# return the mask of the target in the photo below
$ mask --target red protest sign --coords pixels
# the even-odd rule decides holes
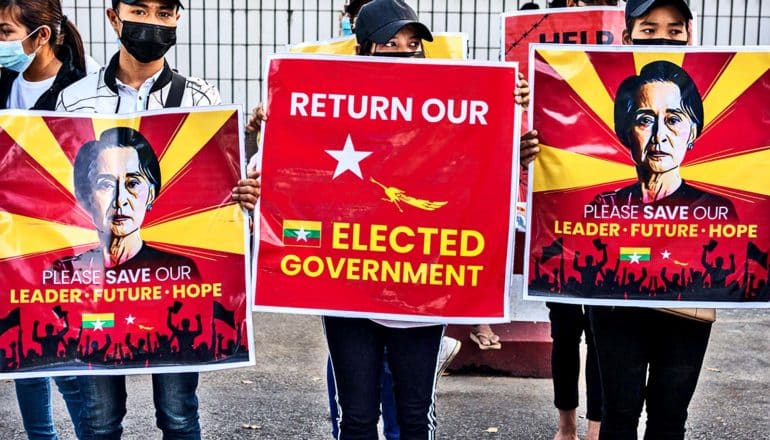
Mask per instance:
[[[615,7],[581,7],[577,8],[560,8],[543,10],[525,10],[503,14],[502,19],[503,31],[502,52],[505,60],[519,62],[521,72],[528,72],[529,45],[533,43],[578,44],[622,44],[622,33],[625,28],[624,9]]]
[[[768,258],[770,242],[765,222],[770,204],[765,168],[770,167],[767,101],[770,97],[769,53],[761,48],[672,48],[632,46],[591,48],[539,45],[531,49],[535,66],[533,123],[541,130],[541,148],[530,183],[531,219],[528,240],[527,297],[550,301],[610,305],[661,307],[770,307]]]
[[[93,116],[12,111],[0,114],[0,174],[0,277],[3,281],[0,308],[0,377],[22,377],[67,374],[124,374],[210,370],[246,365],[254,361],[250,346],[250,313],[246,287],[247,254],[245,217],[240,207],[230,201],[230,190],[241,174],[241,124],[237,107],[225,106],[182,111],[171,110],[130,115]]]
[[[516,71],[513,65],[421,60],[397,61],[357,57],[279,56],[271,59],[267,87],[267,113],[261,158],[263,188],[260,204],[260,231],[257,260],[255,305],[260,310],[448,322],[506,320],[511,245],[512,171],[516,168],[514,143],[517,114],[513,99]]]

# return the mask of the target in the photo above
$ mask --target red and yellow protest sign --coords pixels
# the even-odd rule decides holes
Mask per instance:
[[[513,100],[516,66],[497,63],[390,59],[365,57],[282,56],[271,58],[267,86],[267,115],[261,153],[262,183],[260,238],[257,258],[255,303],[258,310],[383,318],[433,322],[498,322],[507,320],[512,238],[512,173],[515,168],[517,110]]]
[[[586,49],[538,45],[532,49],[535,66],[533,124],[540,132],[541,148],[531,180],[531,223],[528,246],[527,297],[554,301],[643,306],[769,307],[768,268],[767,254],[770,249],[770,228],[766,222],[770,209],[770,184],[764,171],[770,164],[770,135],[767,103],[770,98],[770,53],[759,49],[701,48],[664,49],[635,47]]]
[[[0,376],[9,377],[60,374],[123,374],[221,369],[252,363],[250,307],[246,299],[247,233],[243,211],[229,200],[231,188],[241,175],[241,120],[236,106],[184,111],[167,111],[115,116],[87,116],[53,113],[10,111],[0,113],[0,211],[0,277],[3,281],[0,308]]]

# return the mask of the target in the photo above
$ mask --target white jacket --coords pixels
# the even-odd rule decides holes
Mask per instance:
[[[115,54],[108,65],[95,72],[89,74],[85,77],[69,86],[60,93],[57,101],[56,110],[70,112],[114,114],[118,112],[120,100],[115,78],[119,54]],[[222,103],[219,92],[216,87],[201,79],[191,77],[187,77],[180,107],[188,107],[218,105]],[[172,73],[168,63],[164,63],[163,70],[153,86],[146,102],[146,110],[162,109],[170,90]]]

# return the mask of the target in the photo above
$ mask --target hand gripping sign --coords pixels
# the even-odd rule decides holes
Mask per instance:
[[[241,119],[237,107],[226,106],[184,111],[174,110],[115,116],[96,116],[16,111],[0,112],[0,207],[0,277],[3,281],[0,309],[0,377],[18,377],[66,374],[125,374],[211,370],[252,364],[250,306],[246,299],[247,233],[243,211],[230,201],[229,192],[242,173]]]
[[[770,131],[766,125],[770,118],[766,104],[770,98],[770,54],[763,48],[684,48],[638,47],[592,48],[534,45],[530,65],[534,86],[533,124],[541,133],[541,151],[530,179],[531,226],[528,239],[527,297],[550,301],[596,304],[665,307],[770,307],[767,254],[770,249],[767,220],[770,209],[770,184],[764,171],[770,164]]]
[[[258,310],[369,317],[432,322],[501,322],[507,319],[512,240],[511,210],[515,192],[511,175],[516,168],[517,110],[513,98],[516,70],[513,64],[420,60],[396,61],[366,57],[282,56],[271,58],[266,92],[269,121],[265,125],[261,156],[263,187],[259,210],[260,218],[255,300]]]

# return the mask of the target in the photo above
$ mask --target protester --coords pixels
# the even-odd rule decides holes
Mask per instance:
[[[121,42],[119,52],[114,55],[107,66],[64,89],[59,96],[57,110],[71,112],[116,114],[166,108],[216,105],[221,103],[219,92],[215,87],[200,79],[183,76],[171,70],[164,57],[166,53],[176,42],[176,27],[183,4],[177,0],[112,0],[112,8],[106,9],[106,16]],[[152,374],[153,392],[158,428],[162,430],[164,439],[200,439],[197,395],[198,373]],[[81,421],[82,439],[105,439],[120,438],[122,431],[122,420],[126,413],[126,387],[125,376],[79,376],[84,408]],[[239,182],[239,186],[233,189],[233,200],[252,210],[259,194],[258,173],[251,173],[248,179]]]
[[[559,412],[559,421],[554,440],[578,440],[577,410],[579,399],[579,383],[581,366],[580,353],[581,336],[585,333],[586,355],[584,371],[586,387],[587,418],[586,440],[597,440],[599,436],[602,410],[601,387],[598,362],[587,308],[581,305],[555,303],[547,302],[551,326],[552,348],[551,366],[554,391],[554,404]],[[568,0],[566,7],[599,6],[617,6],[617,0],[578,1]]]
[[[85,76],[86,64],[82,41],[77,28],[63,14],[60,0],[1,0],[0,5],[0,77],[0,109],[19,109],[54,110],[59,91]],[[19,379],[15,381],[16,394],[24,428],[29,439],[58,439],[53,418],[50,378]],[[53,379],[64,399],[76,432],[79,437],[79,418],[82,404],[76,376],[60,376]]]
[[[711,330],[711,323],[647,308],[591,306],[589,313],[599,364],[603,403],[599,439],[636,439],[639,419],[643,407],[646,403],[647,421],[645,439],[683,439],[688,406],[696,387]],[[692,34],[689,23],[693,16],[684,0],[629,0],[626,5],[626,28],[623,35],[623,44],[646,45],[686,45]],[[531,162],[540,149],[535,146],[521,146],[522,164]]]
[[[604,402],[600,439],[636,439],[637,427],[643,404],[646,404],[647,421],[645,439],[684,439],[688,407],[695,390],[710,336],[711,322],[704,322],[652,309],[617,307],[591,307],[589,312],[598,355]],[[626,27],[622,43],[640,45],[671,44],[684,45],[689,41],[691,33],[690,24],[692,13],[684,0],[629,0],[626,5]]]

